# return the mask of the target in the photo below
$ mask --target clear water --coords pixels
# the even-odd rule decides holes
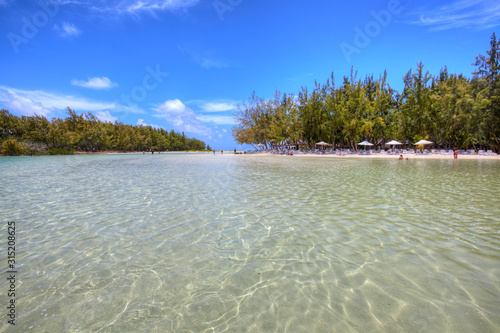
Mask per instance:
[[[445,332],[500,332],[500,162],[487,160],[388,160],[246,156],[199,154],[141,155],[115,155],[0,158],[1,194],[0,216],[5,236],[7,221],[17,221],[18,321],[15,328],[9,327],[3,314],[0,331],[39,332]],[[7,282],[3,277],[0,282],[1,308],[5,309]],[[0,257],[6,263],[6,237]]]

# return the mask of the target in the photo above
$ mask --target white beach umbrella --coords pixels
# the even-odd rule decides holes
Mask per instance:
[[[433,142],[425,140],[421,140],[416,143],[413,144],[416,146],[420,146],[420,145],[422,146],[422,150],[423,150],[423,146],[425,145],[432,144]]]
[[[401,145],[403,144],[395,140],[392,140],[388,142],[387,141],[386,145]]]
[[[415,145],[425,145],[434,143],[426,140],[421,140],[416,143],[413,144]]]
[[[373,146],[373,144],[367,141],[364,141],[357,144],[358,145],[365,146],[365,150],[366,150],[366,146]]]
[[[328,146],[329,144],[323,141],[316,143],[315,146],[318,145],[322,146],[322,149],[324,149],[324,146]]]

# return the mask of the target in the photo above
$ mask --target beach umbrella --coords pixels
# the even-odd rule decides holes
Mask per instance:
[[[403,144],[395,140],[392,140],[388,142],[385,144],[392,145],[401,145]]]
[[[362,141],[364,142],[358,143],[358,145],[365,146],[365,150],[366,150],[366,146],[373,146],[373,144],[367,141]]]
[[[416,143],[413,144],[416,146],[420,146],[421,144],[422,148],[422,152],[423,150],[423,146],[426,145],[434,143],[426,140],[421,140]]]
[[[322,149],[324,149],[324,146],[328,146],[329,144],[323,141],[316,143],[315,146],[318,145],[322,146]]]
[[[425,145],[434,143],[426,140],[421,140],[416,143],[413,144],[415,145]]]

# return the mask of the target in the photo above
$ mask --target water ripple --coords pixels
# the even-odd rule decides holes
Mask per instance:
[[[500,163],[493,161],[412,160],[407,161],[243,156],[214,156],[209,154],[153,155],[128,155],[68,156],[0,159],[0,170],[3,174],[1,201],[3,219],[16,221],[18,227],[19,311],[19,330],[25,332],[142,332],[161,331],[184,332],[361,332],[499,332],[500,325]],[[0,332],[7,331],[7,324],[1,323]]]

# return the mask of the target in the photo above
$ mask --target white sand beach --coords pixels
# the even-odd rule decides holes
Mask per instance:
[[[254,153],[250,154],[245,154],[242,156],[250,156],[254,155],[265,156],[280,156],[292,158],[298,157],[299,158],[307,157],[322,158],[350,158],[373,159],[371,158],[380,159],[399,159],[399,155],[392,155],[386,154],[374,153],[370,155],[350,154],[343,155],[329,154],[300,153],[296,153],[292,155],[283,155],[268,153]],[[408,154],[403,154],[403,159],[442,159],[453,160],[455,156],[451,155],[431,154],[426,155]],[[458,155],[457,160],[500,160],[500,155],[495,156],[487,155]],[[232,156],[232,152],[227,154]]]

